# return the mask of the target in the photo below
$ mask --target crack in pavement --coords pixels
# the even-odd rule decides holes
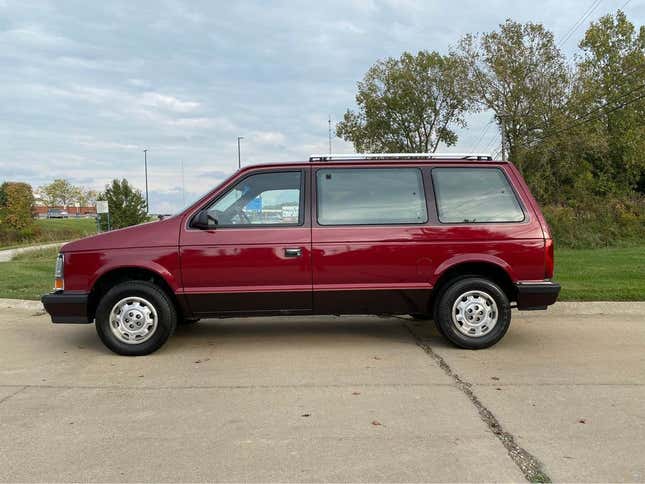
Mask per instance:
[[[513,434],[504,430],[496,416],[484,405],[473,391],[471,384],[465,381],[456,373],[452,369],[442,356],[437,354],[427,342],[416,332],[406,319],[403,325],[414,339],[419,347],[424,350],[454,383],[454,386],[460,390],[471,402],[477,410],[481,419],[506,448],[509,456],[529,482],[550,483],[551,479],[544,470],[540,461],[517,443]]]
[[[26,389],[27,387],[28,386],[20,385],[20,389],[19,387],[18,390],[0,399],[0,405],[14,396],[20,393]]]

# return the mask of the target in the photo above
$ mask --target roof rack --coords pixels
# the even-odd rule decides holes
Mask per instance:
[[[492,161],[492,155],[484,153],[371,153],[367,154],[359,153],[357,154],[312,154],[309,158],[309,162],[320,161],[334,161],[357,160],[399,160],[440,159],[463,160],[483,160]]]

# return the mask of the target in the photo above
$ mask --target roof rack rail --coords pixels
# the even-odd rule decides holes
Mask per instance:
[[[335,161],[358,160],[399,160],[440,159],[463,160],[483,160],[492,161],[492,155],[485,153],[367,153],[359,153],[357,154],[312,154],[309,158],[309,162],[320,161]]]

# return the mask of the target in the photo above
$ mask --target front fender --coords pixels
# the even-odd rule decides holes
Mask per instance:
[[[175,293],[181,288],[179,257],[177,246],[172,247],[158,247],[135,249],[116,249],[86,252],[73,252],[65,253],[65,290],[89,293],[100,278],[111,272],[128,269],[137,269],[151,272],[162,278]]]

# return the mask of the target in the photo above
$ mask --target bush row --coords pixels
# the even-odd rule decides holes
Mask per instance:
[[[543,212],[549,224],[557,247],[580,248],[597,248],[601,247],[639,245],[645,243],[645,198],[636,196],[632,198],[594,198],[581,201],[571,201],[565,206],[543,206]]]

